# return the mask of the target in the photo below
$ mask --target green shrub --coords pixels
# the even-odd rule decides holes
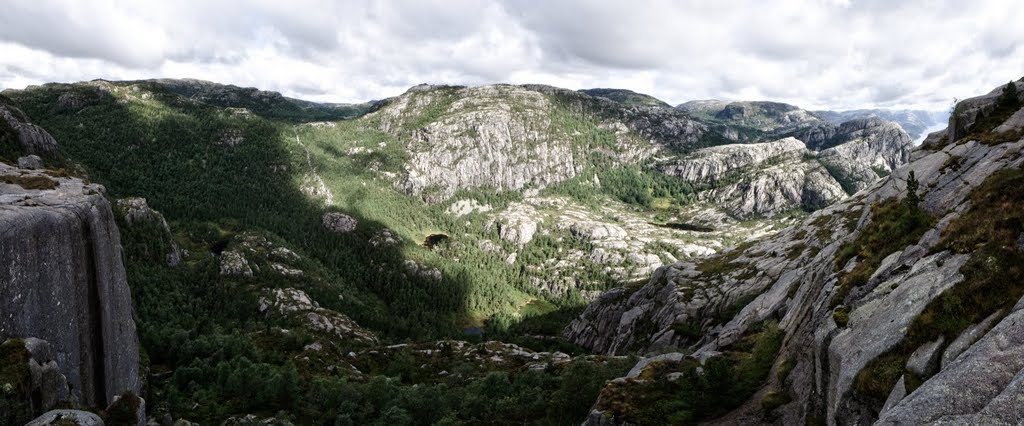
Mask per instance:
[[[23,341],[19,339],[11,339],[0,344],[0,424],[8,424],[13,425],[26,423],[33,417],[30,393],[31,381],[29,366],[30,355],[25,346]]]

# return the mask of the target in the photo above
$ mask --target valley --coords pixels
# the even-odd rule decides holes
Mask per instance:
[[[916,148],[908,131],[925,131],[877,112],[814,112],[775,102],[692,101],[675,107],[647,95],[616,89],[571,90],[541,85],[415,86],[399,96],[363,104],[317,104],[255,89],[198,81],[161,79],[47,84],[3,92],[0,98],[0,210],[5,217],[34,218],[60,210],[61,200],[89,196],[74,203],[116,231],[124,266],[110,265],[90,249],[65,255],[85,265],[99,262],[123,273],[104,283],[129,293],[133,314],[117,315],[137,332],[138,382],[109,381],[108,395],[92,400],[69,392],[62,400],[98,407],[109,420],[116,388],[144,401],[141,420],[237,424],[687,424],[705,420],[725,424],[864,423],[963,415],[978,421],[1006,416],[1016,364],[991,373],[1007,385],[988,394],[986,412],[949,411],[967,404],[941,391],[945,383],[981,373],[974,365],[999,356],[981,346],[1013,331],[1017,300],[993,300],[996,290],[1019,297],[1020,226],[1010,188],[1020,179],[1021,81],[957,104],[947,129],[930,135]],[[54,250],[18,251],[13,242],[29,241],[18,220],[2,220],[3,260],[25,265],[67,262]],[[11,422],[23,422],[58,404],[24,403],[15,391],[0,398]],[[32,276],[8,272],[2,297],[34,294]],[[97,220],[67,214],[52,220],[74,229],[96,230]],[[116,301],[88,297],[85,312],[106,312]],[[30,296],[26,310],[49,311],[47,299]],[[10,340],[4,353],[22,356],[23,342]],[[926,113],[903,112],[921,124]],[[60,368],[76,360],[56,356]]]

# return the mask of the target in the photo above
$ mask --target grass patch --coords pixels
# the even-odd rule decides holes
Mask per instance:
[[[786,258],[791,261],[797,259],[804,251],[807,247],[806,243],[801,242],[791,247],[787,250]]]
[[[34,190],[51,190],[59,186],[58,182],[45,176],[33,175],[0,175],[0,182],[8,184],[13,184],[18,185],[25,189]]]
[[[706,259],[697,265],[696,269],[705,275],[710,277],[723,275],[723,274],[738,270],[746,266],[746,264],[734,264],[735,261],[753,246],[753,242],[749,241],[737,246],[729,251]]]
[[[838,327],[843,328],[847,326],[849,319],[849,311],[847,307],[838,307],[833,313],[833,318],[836,323]]]
[[[935,219],[915,205],[894,199],[872,206],[872,219],[856,239],[840,248],[835,261],[835,269],[842,269],[852,258],[861,259],[854,269],[840,276],[837,293],[832,300],[832,306],[839,306],[853,288],[866,284],[871,275],[875,271],[886,256],[918,241],[924,233],[934,225]]]

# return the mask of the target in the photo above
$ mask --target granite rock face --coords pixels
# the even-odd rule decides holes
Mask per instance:
[[[599,153],[621,164],[635,164],[647,159],[666,147],[681,147],[694,143],[710,131],[708,126],[675,109],[644,103],[624,103],[569,90],[537,85],[493,85],[476,87],[424,86],[413,87],[406,93],[390,100],[364,119],[406,143],[409,155],[396,186],[406,193],[419,196],[431,203],[445,201],[457,191],[465,189],[491,189],[502,191],[541,189],[577,176],[588,166],[588,155]],[[611,143],[598,147],[578,128],[565,122],[565,117],[595,124],[590,131],[610,136]]]
[[[138,346],[130,294],[122,261],[120,237],[110,205],[102,194],[103,187],[84,183],[79,179],[50,177],[39,171],[29,171],[0,164],[0,175],[51,182],[53,189],[26,189],[18,184],[0,184],[0,263],[7,265],[0,273],[0,338],[33,337],[47,341],[53,353],[52,357],[71,386],[70,397],[71,401],[94,407],[105,407],[115,396],[128,391],[139,393]]]

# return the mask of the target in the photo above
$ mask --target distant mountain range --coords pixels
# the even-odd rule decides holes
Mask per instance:
[[[878,109],[857,109],[859,110],[835,111],[813,111],[817,114],[827,120],[838,123],[860,118],[878,118],[898,123],[915,140],[919,139],[927,134],[929,129],[940,130],[946,126],[949,116],[948,111],[902,110]]]
[[[877,118],[898,123],[913,139],[918,140],[927,134],[929,129],[938,130],[945,125],[949,115],[947,111],[872,109],[863,109],[839,111],[825,110],[808,111],[792,105],[777,102],[757,101],[724,101],[711,99],[690,101],[675,107],[703,118],[731,121],[735,123],[764,128],[795,127],[818,120],[839,124],[856,119]]]

